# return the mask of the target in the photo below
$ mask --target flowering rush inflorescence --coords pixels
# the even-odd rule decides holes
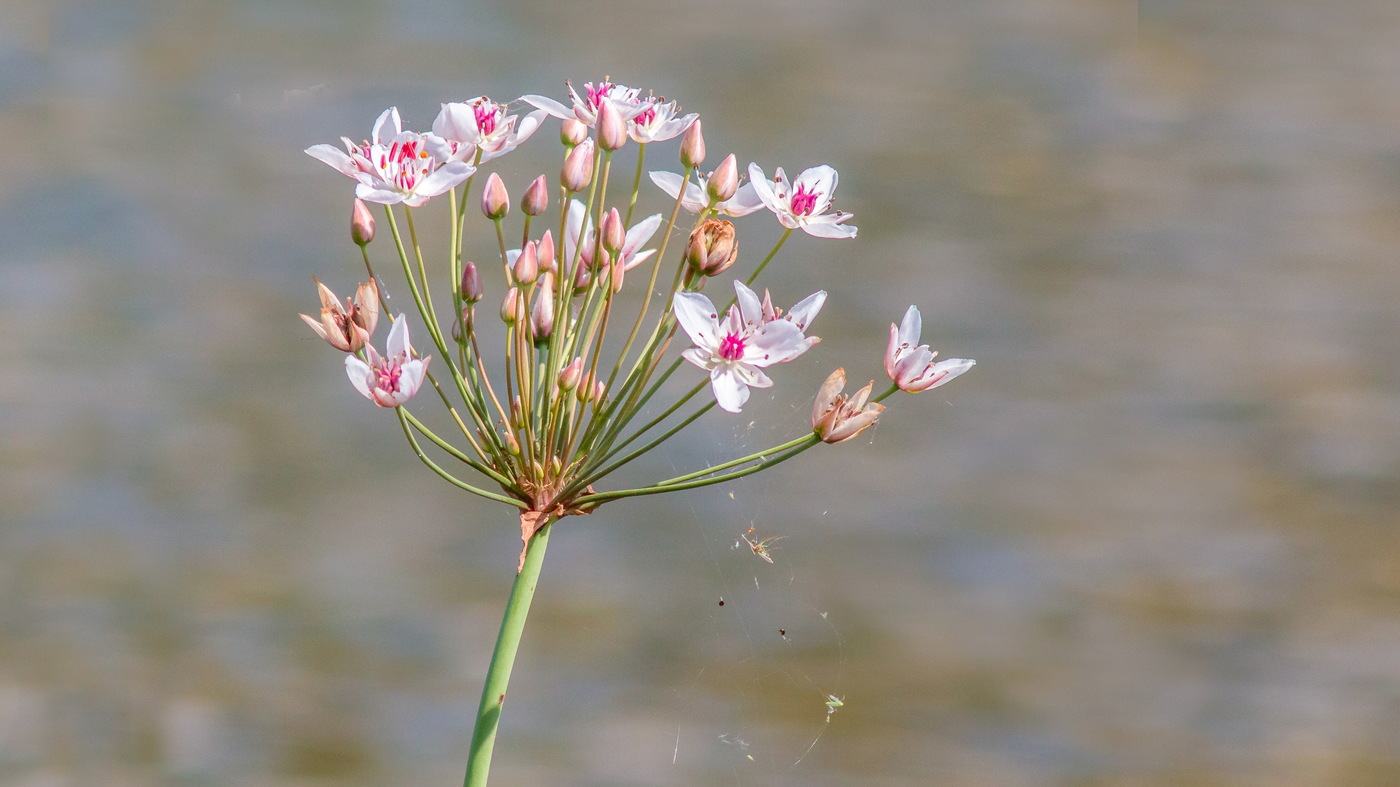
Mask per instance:
[[[396,107],[381,113],[367,142],[312,146],[306,152],[357,180],[351,235],[364,251],[370,279],[345,306],[320,282],[321,319],[303,316],[322,338],[346,353],[346,369],[357,390],[380,406],[395,408],[416,454],[458,487],[521,509],[523,540],[557,517],[587,513],[608,500],[710,485],[759,471],[823,441],[840,443],[876,422],[883,399],[897,390],[915,392],[941,385],[973,366],[969,359],[933,360],[936,354],[918,341],[921,317],[915,306],[891,329],[884,364],[893,386],[868,402],[871,385],[850,400],[838,394],[845,375],[839,369],[818,392],[809,436],[695,472],[632,489],[596,491],[605,476],[660,444],[713,407],[737,414],[753,389],[775,384],[764,369],[795,359],[820,340],[808,333],[826,298],[825,291],[809,295],[785,314],[749,286],[796,228],[818,238],[855,238],[850,213],[831,210],[838,173],[826,164],[807,168],[792,182],[779,166],[770,181],[756,162],[748,165],[749,182],[741,185],[733,154],[710,173],[699,170],[705,156],[700,120],[695,114],[679,115],[678,105],[608,81],[569,90],[570,104],[531,94],[519,101],[537,108],[522,117],[484,96],[444,105],[427,134],[404,130]],[[466,257],[464,232],[477,168],[510,152],[533,135],[549,117],[561,118],[561,174],[554,189],[559,221],[538,231],[551,197],[548,178],[541,174],[524,191],[519,248],[507,249],[504,221],[511,207],[505,180],[491,172],[480,196],[481,212],[495,227],[505,345],[498,359],[485,355],[477,337],[478,305],[486,296],[480,269]],[[364,202],[384,204],[409,292],[438,358],[439,380],[411,344],[404,314],[396,315],[384,355],[371,344],[384,284],[375,278],[366,247],[375,231]],[[709,278],[725,274],[738,258],[736,227],[719,216],[742,217],[767,208],[787,231],[747,279],[732,281],[733,299],[722,309],[700,291]],[[681,172],[652,171],[649,179],[672,200],[670,210],[631,222],[647,145],[681,136]],[[681,362],[665,360],[679,333],[691,342],[679,356],[707,373],[713,400],[680,413],[704,389],[700,384],[642,424],[639,417]],[[445,194],[454,218],[444,262],[429,266],[418,243],[411,210]],[[427,381],[449,410],[463,445],[441,437],[402,407]],[[638,147],[638,169],[630,190],[617,191],[612,154],[630,141]],[[424,439],[487,479],[486,486],[462,481],[422,450]],[[453,320],[445,327],[429,290],[432,267],[447,279]],[[682,211],[695,216],[686,245],[670,260],[664,254]],[[622,297],[626,275],[650,262],[649,280],[630,305]],[[621,355],[604,361],[604,337],[611,331],[627,331]],[[402,203],[411,242],[405,247],[393,206]],[[663,271],[671,281],[660,304],[654,304]]]
[[[883,363],[892,385],[872,399],[873,382],[848,398],[843,370],[837,369],[817,392],[809,431],[801,437],[731,460],[633,488],[599,490],[609,474],[654,449],[715,407],[738,414],[754,389],[774,386],[769,369],[799,357],[820,340],[810,332],[827,296],[818,290],[784,312],[752,285],[796,228],[815,238],[854,239],[853,215],[832,208],[838,173],[827,165],[807,167],[792,182],[779,166],[770,180],[756,162],[747,165],[748,183],[742,183],[735,155],[726,156],[711,172],[700,169],[706,157],[701,121],[672,102],[606,80],[569,91],[568,103],[533,94],[502,105],[484,96],[443,104],[430,132],[405,131],[396,107],[381,113],[366,142],[311,146],[306,152],[356,181],[350,236],[360,249],[369,278],[344,305],[320,282],[321,317],[302,316],[320,336],[342,352],[354,388],[380,407],[393,408],[416,455],[437,474],[464,490],[518,508],[523,542],[518,574],[558,518],[589,513],[607,501],[724,483],[773,466],[818,444],[847,441],[876,422],[889,395],[941,386],[974,365],[972,360],[943,360],[919,341],[920,314],[913,305],[891,333]],[[495,162],[533,137],[550,118],[559,118],[560,168],[557,179],[541,175],[520,189],[520,230],[506,230],[513,202],[499,171],[487,174],[475,199],[471,193],[485,163]],[[364,203],[382,204],[396,256],[431,356],[412,347],[407,316],[391,310],[368,252],[376,222]],[[735,219],[765,210],[784,228],[774,247],[753,266],[740,265]],[[679,137],[679,171],[647,172],[668,208],[633,221],[649,146]],[[447,204],[451,230],[444,249],[425,255],[414,224],[414,211],[436,197]],[[455,437],[439,436],[405,406],[426,385],[445,408]],[[472,262],[465,229],[475,203],[494,230],[489,252]],[[656,400],[666,382],[689,366],[708,374],[664,406]],[[484,346],[482,319],[503,322],[504,346],[494,355]],[[636,148],[636,170],[619,178],[614,154],[629,143]],[[740,277],[714,287],[722,306],[700,291],[710,280],[747,267]],[[372,339],[381,311],[392,323],[382,355]],[[482,480],[459,479],[462,468],[473,470]],[[671,238],[686,241],[668,255]],[[534,111],[511,114],[522,103]]]

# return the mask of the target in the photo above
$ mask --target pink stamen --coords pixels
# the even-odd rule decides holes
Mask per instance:
[[[718,354],[721,359],[728,361],[738,360],[743,356],[745,348],[745,343],[743,338],[740,334],[730,333],[722,339]]]
[[[794,215],[799,215],[803,216],[811,214],[815,208],[819,193],[814,191],[807,191],[807,184],[799,184],[796,192],[791,196],[791,210]]]

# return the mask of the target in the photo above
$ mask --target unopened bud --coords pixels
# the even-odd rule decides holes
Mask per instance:
[[[578,385],[582,376],[582,368],[583,362],[582,358],[576,358],[560,372],[558,380],[558,385],[560,389],[567,392],[575,389]]]
[[[572,148],[582,143],[588,136],[588,127],[582,122],[573,118],[568,118],[561,123],[560,140],[567,148]]]
[[[680,160],[684,167],[691,168],[697,167],[704,161],[706,154],[705,144],[701,128],[701,122],[698,117],[690,126],[683,136],[680,151]]]
[[[600,103],[596,117],[599,147],[607,151],[614,151],[620,149],[628,139],[626,122],[611,101],[605,100]]]
[[[622,248],[626,240],[626,233],[622,218],[616,208],[612,208],[604,217],[602,223],[601,243],[603,248],[615,256]]]
[[[595,407],[600,406],[604,399],[606,391],[606,383],[601,380],[594,381],[592,393],[590,400]]]
[[[734,155],[730,154],[721,163],[708,179],[707,188],[711,200],[721,202],[733,197],[738,188],[737,164]]]
[[[521,397],[518,393],[511,401],[510,413],[512,424],[518,428],[522,427],[524,422],[523,417],[523,409]]]
[[[518,284],[529,284],[534,282],[538,276],[538,264],[536,247],[534,243],[526,242],[515,261],[513,269],[514,278]]]
[[[686,252],[687,261],[694,271],[703,276],[716,276],[729,268],[737,258],[737,243],[734,226],[731,222],[724,220],[709,219],[691,233]]]
[[[522,198],[521,207],[522,212],[530,216],[537,216],[543,214],[548,207],[549,199],[547,179],[544,175],[540,175],[530,185]]]
[[[510,325],[514,325],[517,319],[517,314],[519,306],[520,294],[517,287],[511,287],[504,296],[500,312],[500,317],[505,324]]]
[[[451,335],[454,341],[460,342],[471,333],[474,311],[472,305],[466,305],[461,311],[459,319],[452,324]]]
[[[613,292],[616,293],[620,291],[623,285],[625,273],[625,269],[621,262],[616,260],[610,262],[610,281]]]
[[[363,248],[375,238],[375,222],[373,216],[362,199],[355,199],[352,210],[351,233],[352,241]]]
[[[489,176],[483,192],[481,206],[483,214],[489,219],[496,220],[503,218],[509,211],[509,197],[506,189],[499,175],[493,172]]]
[[[521,448],[519,443],[513,433],[506,431],[503,435],[506,451],[515,457],[521,455]]]
[[[557,271],[557,267],[555,259],[555,247],[552,235],[552,231],[547,230],[537,244],[537,253],[538,265],[542,271]]]
[[[593,166],[594,146],[591,140],[585,140],[570,151],[565,160],[561,173],[561,184],[570,192],[583,191],[591,182]]]
[[[547,339],[552,333],[554,326],[554,278],[552,273],[545,273],[531,312],[531,328],[533,337],[537,340]]]
[[[586,403],[591,399],[594,388],[594,373],[590,371],[582,375],[576,389],[576,397],[580,403]]]
[[[473,304],[482,300],[483,294],[479,273],[474,263],[469,261],[464,263],[461,278],[461,296],[468,304]]]

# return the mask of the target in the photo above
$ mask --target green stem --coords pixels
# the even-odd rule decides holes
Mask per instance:
[[[497,731],[515,658],[541,570],[552,524],[556,520],[552,519],[530,539],[522,569],[515,579],[502,622],[492,659],[486,678],[475,725],[465,779],[463,787],[482,787],[486,785]]]

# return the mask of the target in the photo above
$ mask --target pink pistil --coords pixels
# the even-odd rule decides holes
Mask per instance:
[[[587,103],[590,108],[596,111],[602,100],[608,96],[614,86],[612,83],[604,82],[595,87],[591,86],[587,86]]]
[[[797,191],[791,196],[791,210],[794,215],[810,215],[814,210],[819,195],[816,191],[807,191],[807,184],[799,184]]]
[[[718,354],[721,359],[728,361],[734,361],[739,359],[743,356],[745,348],[745,344],[742,336],[731,332],[722,339]]]
[[[401,368],[399,363],[395,361],[386,361],[377,372],[377,387],[384,391],[393,393],[399,391],[399,380],[401,373]]]
[[[499,112],[493,107],[486,105],[478,105],[473,108],[475,119],[479,132],[484,136],[488,136],[494,132],[496,128]]]

